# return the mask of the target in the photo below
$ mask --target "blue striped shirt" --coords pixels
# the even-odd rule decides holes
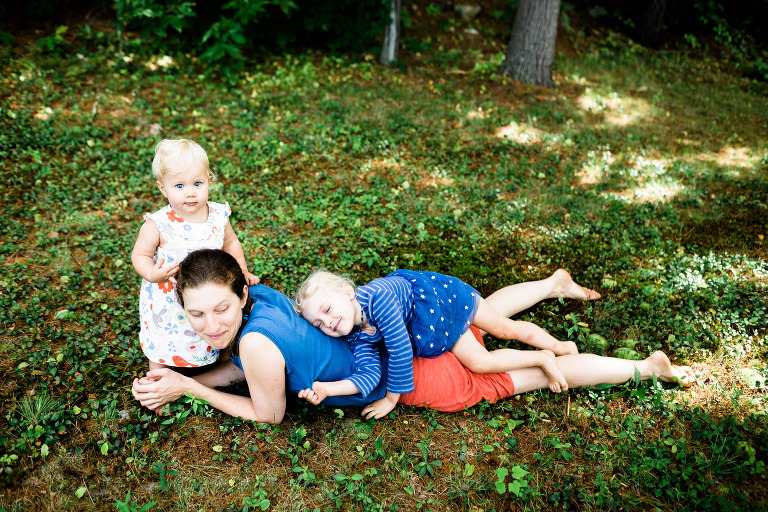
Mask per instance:
[[[358,330],[349,338],[355,355],[356,372],[350,379],[365,397],[381,380],[381,365],[375,343],[383,340],[388,353],[387,390],[396,393],[408,393],[414,390],[413,369],[413,347],[407,326],[414,303],[413,290],[409,282],[403,277],[390,277],[378,278],[357,289],[357,298],[370,325],[376,328],[376,334],[370,335]]]

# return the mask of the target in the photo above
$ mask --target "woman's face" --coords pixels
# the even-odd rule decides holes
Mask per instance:
[[[212,347],[219,350],[227,348],[239,329],[242,322],[242,310],[247,300],[247,286],[244,290],[243,298],[238,297],[230,288],[219,284],[207,284],[196,288],[188,288],[184,290],[184,307],[191,326],[200,337]]]

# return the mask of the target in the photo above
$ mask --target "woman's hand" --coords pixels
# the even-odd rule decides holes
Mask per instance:
[[[162,368],[149,371],[146,376],[139,379],[134,379],[132,387],[132,394],[142,405],[160,414],[160,410],[163,406],[176,400],[185,394],[187,389],[186,382],[188,378],[168,368]]]
[[[394,393],[388,392],[384,398],[374,401],[363,409],[362,414],[366,419],[378,419],[385,416],[394,409],[397,404],[400,395]]]

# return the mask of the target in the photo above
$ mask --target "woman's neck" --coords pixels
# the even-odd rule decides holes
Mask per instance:
[[[239,354],[239,341],[250,314],[250,313],[253,308],[254,304],[253,298],[249,294],[249,296],[242,310],[242,316],[240,325],[234,338],[230,344],[229,351],[231,355],[238,356]]]

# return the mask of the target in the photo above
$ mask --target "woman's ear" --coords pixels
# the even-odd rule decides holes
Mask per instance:
[[[243,295],[241,299],[240,306],[241,308],[245,307],[249,295],[248,290],[248,286],[244,284]]]
[[[342,286],[342,290],[344,295],[351,300],[357,299],[356,298],[356,294],[354,288],[347,283],[343,283]]]

